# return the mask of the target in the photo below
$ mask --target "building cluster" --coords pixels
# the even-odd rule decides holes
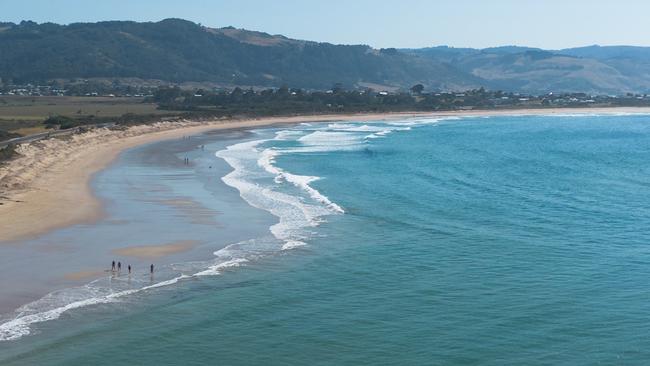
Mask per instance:
[[[26,84],[24,85],[7,85],[0,87],[0,95],[19,96],[62,96],[66,95],[67,89],[62,89],[47,85],[42,85]]]
[[[650,95],[646,94],[605,95],[591,95],[583,93],[556,94],[550,93],[548,95],[542,96],[542,104],[548,106],[566,106],[585,105],[596,104],[627,103],[627,104],[646,103],[650,102]]]
[[[305,93],[315,95],[322,92],[326,95],[337,95],[341,93],[353,93],[361,95],[374,95],[380,98],[401,98],[399,103],[405,103],[404,96],[409,94],[419,104],[439,106],[436,108],[455,109],[525,107],[565,107],[588,106],[629,106],[650,105],[650,94],[598,95],[583,93],[546,93],[541,95],[486,90],[482,88],[460,92],[424,92],[411,88],[410,94],[403,91],[372,91],[368,90],[346,91],[340,87],[324,91],[304,91],[299,89],[277,88],[255,90],[251,89],[245,90],[239,88],[231,89],[220,87],[194,90],[191,94],[195,99],[208,95],[238,93],[245,94],[250,93],[263,96],[270,93],[282,93],[282,89],[287,89],[285,94],[296,97]],[[22,85],[4,84],[0,83],[0,96],[66,96],[151,98],[159,94],[161,87],[152,85],[142,86],[125,85],[117,83],[94,83],[86,80],[69,84],[51,85],[26,84]],[[175,90],[181,91],[180,87],[168,88],[162,87],[162,90]]]
[[[112,97],[128,97],[139,98],[152,96],[157,87],[120,85],[108,85],[100,83],[84,82],[77,82],[68,84],[50,85],[42,85],[29,83],[27,84],[2,84],[0,78],[0,95],[11,96],[31,96],[35,97],[44,96],[63,96]]]

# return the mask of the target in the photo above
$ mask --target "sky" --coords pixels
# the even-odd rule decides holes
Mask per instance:
[[[24,20],[65,24],[110,20],[158,21],[167,18],[183,18],[211,27],[231,26],[287,36],[293,38],[342,44],[367,44],[374,47],[416,48],[443,45],[480,48],[505,45],[514,45],[556,49],[597,44],[650,46],[650,27],[647,20],[650,13],[650,1],[638,0],[434,0],[236,0],[22,0],[0,0],[0,21],[18,22]]]

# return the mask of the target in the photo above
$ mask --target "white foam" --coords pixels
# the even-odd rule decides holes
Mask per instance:
[[[283,130],[278,132],[277,131],[275,139],[278,140],[293,140],[296,136],[300,136],[304,135],[304,131],[294,130]]]
[[[203,271],[193,274],[198,277],[205,276],[212,276],[221,274],[225,269],[235,267],[239,267],[249,261],[244,258],[237,258],[231,260],[214,265]]]
[[[217,156],[223,158],[234,170],[221,179],[226,183],[240,191],[240,196],[252,206],[268,211],[279,219],[278,223],[270,227],[270,231],[277,239],[285,242],[290,241],[304,241],[309,234],[303,229],[319,225],[321,221],[320,217],[327,215],[342,209],[328,200],[317,191],[312,189],[308,184],[314,178],[294,175],[273,166],[272,162],[274,158],[270,151],[265,154],[255,147],[268,140],[260,140],[229,146],[226,150],[218,151]],[[270,178],[285,180],[309,193],[320,205],[315,205],[304,202],[301,197],[274,190],[272,186],[262,185],[255,180],[265,176],[261,173],[271,174]],[[264,169],[259,168],[264,164]],[[278,178],[279,174],[283,178]]]
[[[368,124],[360,125],[330,125],[331,128],[337,130],[347,132],[374,132],[364,136],[364,139],[371,139],[384,138],[389,134],[398,131],[406,131],[411,130],[412,126],[399,126],[395,124],[387,124],[379,123],[375,125],[366,125]]]
[[[258,161],[258,165],[274,176],[274,180],[278,183],[286,181],[308,193],[311,198],[322,204],[329,209],[336,213],[343,213],[345,212],[342,207],[333,202],[327,197],[320,192],[309,185],[311,183],[321,178],[319,177],[298,175],[287,172],[282,169],[277,167],[274,165],[276,156],[280,153],[278,150],[271,148],[263,150]]]
[[[414,126],[416,127],[429,125],[438,123],[444,120],[454,120],[461,119],[458,117],[446,117],[442,118],[426,118],[410,119],[399,121],[395,121],[387,122],[387,124],[394,126]]]
[[[387,126],[375,125],[370,125],[366,124],[362,125],[348,124],[330,124],[327,129],[331,130],[349,132],[375,132],[385,130]]]
[[[104,297],[100,298],[94,298],[73,302],[63,306],[43,312],[27,315],[19,316],[12,320],[6,322],[0,325],[0,341],[15,340],[30,334],[30,325],[51,320],[58,319],[64,312],[75,309],[91,305],[109,302],[113,300],[113,298]]]
[[[354,128],[358,126],[357,124],[343,123],[330,123],[332,124],[328,124],[326,129],[331,130],[337,130],[335,129],[343,130],[349,128]]]
[[[298,140],[304,148],[302,149],[297,149],[294,151],[309,152],[320,152],[343,151],[347,151],[360,150],[364,148],[366,142],[363,137],[363,135],[351,132],[316,131],[301,137]]]
[[[378,132],[365,136],[366,139],[373,139],[384,138],[389,134],[393,133],[395,131],[404,131],[409,130],[412,128],[410,127],[402,127],[400,128],[386,129],[378,131]]]
[[[99,304],[114,302],[123,297],[151,289],[172,285],[189,276],[185,275],[181,275],[174,278],[139,288],[130,289],[113,292],[110,288],[98,289],[92,289],[91,284],[82,287],[70,289],[49,294],[41,299],[26,305],[17,310],[18,315],[13,319],[1,324],[0,325],[0,341],[4,341],[15,340],[30,334],[31,325],[43,322],[57,319],[64,313],[71,310]],[[66,296],[59,296],[63,293],[70,294],[75,298],[75,290],[83,292],[87,291],[91,292],[108,291],[108,293],[77,300],[70,302]],[[60,302],[68,302],[60,306],[51,307],[54,301]]]
[[[283,251],[296,249],[297,248],[307,246],[307,243],[300,241],[287,241],[282,247],[282,249]]]
[[[554,114],[550,113],[545,115],[540,115],[547,117],[551,116],[552,117],[600,117],[615,116],[613,117],[622,116],[649,116],[650,113],[644,112],[585,112],[581,113],[580,111],[575,113],[562,113]]]
[[[181,274],[173,278],[141,287],[125,289],[116,291],[109,287],[93,287],[99,280],[94,281],[87,285],[51,293],[38,300],[23,306],[16,311],[18,315],[13,319],[0,324],[0,341],[7,341],[16,340],[31,333],[31,325],[57,319],[65,312],[94,305],[110,303],[118,301],[122,298],[142,292],[175,284],[184,279],[195,277],[213,276],[222,274],[225,269],[242,266],[250,260],[243,258],[234,258],[222,261],[218,257],[213,264],[207,265],[203,262],[198,265],[204,269],[192,274]]]

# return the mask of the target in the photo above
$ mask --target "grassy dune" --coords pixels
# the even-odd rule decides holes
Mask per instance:
[[[118,117],[128,113],[140,115],[163,114],[169,114],[169,111],[158,111],[156,105],[151,103],[143,103],[143,98],[83,97],[56,97],[52,96],[42,97],[20,96],[0,96],[0,130],[15,132],[23,135],[40,132],[45,129],[42,123],[47,117],[54,115],[60,115],[78,118],[86,116],[107,117]]]

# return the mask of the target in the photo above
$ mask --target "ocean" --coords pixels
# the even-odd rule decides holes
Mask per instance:
[[[364,365],[538,365],[649,364],[650,352],[650,115],[568,115],[447,118],[413,118],[401,120],[311,123],[267,129],[209,134],[142,146],[123,153],[116,163],[94,178],[93,187],[107,205],[107,217],[99,223],[62,229],[1,253],[17,257],[32,249],[35,256],[76,271],[97,267],[104,269],[114,255],[102,248],[184,241],[194,242],[191,250],[162,258],[132,259],[139,272],[133,276],[105,274],[74,285],[42,280],[33,293],[55,285],[56,290],[0,317],[0,365],[106,365],[120,363],[139,365]],[[7,264],[6,273],[27,273],[25,260]],[[57,254],[40,250],[54,243],[64,248]],[[155,277],[146,274],[147,264],[156,261]],[[6,282],[0,290],[13,294],[15,285]]]

